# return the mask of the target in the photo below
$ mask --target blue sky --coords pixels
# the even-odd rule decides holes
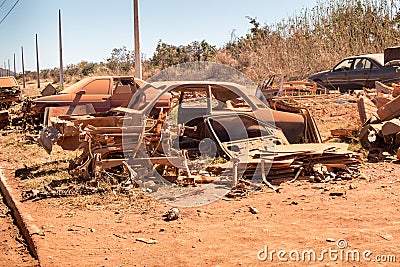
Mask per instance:
[[[20,0],[14,9],[0,25],[0,67],[4,67],[4,62],[10,61],[13,70],[13,53],[17,56],[17,71],[21,72],[21,46],[24,46],[25,70],[36,70],[35,47],[35,34],[38,33],[39,45],[39,60],[41,68],[51,68],[58,67],[58,10],[61,9],[62,15],[64,65],[77,63],[83,60],[94,62],[104,61],[110,54],[113,48],[119,48],[125,46],[133,51],[133,0]],[[251,26],[245,16],[255,17],[263,24],[271,24],[299,12],[304,8],[313,8],[316,4],[316,0],[282,0],[278,1],[256,0],[168,0],[139,0],[141,48],[147,59],[151,57],[159,40],[174,45],[185,45],[195,40],[200,41],[204,39],[211,44],[219,47],[230,40],[232,31],[238,36],[246,34]],[[0,5],[5,1],[0,8],[0,22],[17,0],[0,0]]]

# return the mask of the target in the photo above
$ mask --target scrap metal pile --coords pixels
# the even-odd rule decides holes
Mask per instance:
[[[372,89],[364,89],[364,92],[359,96],[358,103],[358,107],[361,121],[363,125],[360,134],[360,141],[362,146],[369,150],[369,159],[374,160],[379,160],[385,158],[385,152],[393,155],[397,153],[397,158],[400,159],[400,85],[396,84],[388,86],[376,81],[376,88]]]
[[[153,177],[157,173],[169,182],[181,185],[193,185],[218,181],[222,175],[230,175],[233,181],[238,181],[243,178],[254,179],[270,184],[278,184],[285,181],[294,180],[324,181],[356,178],[359,175],[357,166],[362,162],[358,154],[348,151],[346,144],[331,143],[321,144],[318,131],[309,114],[296,114],[269,109],[253,96],[247,96],[244,88],[232,83],[176,82],[159,85],[147,85],[142,91],[135,95],[136,99],[128,108],[117,108],[110,112],[85,115],[62,115],[49,117],[49,127],[43,129],[40,139],[42,146],[50,153],[54,142],[67,150],[82,149],[82,154],[70,165],[70,175],[88,180],[97,181],[116,173],[118,182],[132,176],[138,185],[144,182],[143,177]],[[166,93],[171,97],[168,106],[155,105]],[[266,111],[272,114],[275,125],[271,124],[265,115]],[[309,124],[314,126],[313,134],[311,139]],[[253,114],[264,114],[263,120]],[[151,96],[151,103],[147,99],[146,94]]]

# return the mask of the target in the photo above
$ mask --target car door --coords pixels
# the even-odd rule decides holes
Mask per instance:
[[[397,82],[396,78],[399,76],[397,69],[397,66],[392,66],[390,65],[386,66],[382,66],[374,62],[371,62],[371,69],[368,81],[367,82],[367,87],[372,89],[375,85],[375,81],[389,81],[394,80],[392,81]]]
[[[356,58],[353,63],[349,72],[349,88],[347,89],[353,90],[358,89],[362,89],[363,87],[367,87],[367,82],[370,75],[371,69],[371,63],[368,59],[364,58]]]
[[[76,93],[75,99],[73,100],[74,104],[92,104],[96,112],[100,112],[109,111],[111,102],[110,100],[111,96],[110,87],[111,80],[108,78],[95,79],[83,87],[81,91]]]
[[[327,81],[329,85],[329,87],[332,87],[336,89],[340,89],[341,92],[348,90],[349,86],[349,76],[352,64],[353,64],[354,60],[353,58],[347,58],[338,63],[327,76]]]

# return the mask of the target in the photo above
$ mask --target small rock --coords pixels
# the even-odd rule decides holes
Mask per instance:
[[[329,242],[335,242],[335,239],[331,238],[327,238],[326,241]]]
[[[320,186],[311,186],[311,189],[317,189],[315,190],[324,189],[324,187]]]
[[[380,234],[380,238],[381,237],[386,240],[389,241],[390,241],[394,240],[393,236],[389,234]]]
[[[332,196],[342,196],[346,195],[346,191],[344,190],[337,190],[330,192],[329,195]]]
[[[148,244],[154,244],[158,243],[158,241],[154,239],[138,238],[136,238],[136,241],[142,242]]]
[[[115,234],[115,232],[113,235],[119,238],[126,239],[127,239],[127,237],[123,235],[119,234]]]
[[[358,185],[351,184],[350,183],[349,188],[351,190],[359,188],[356,186]]]
[[[91,232],[95,232],[95,229],[94,228],[90,228],[89,231]]]
[[[259,210],[254,207],[250,206],[249,207],[249,211],[253,214],[258,214],[259,211],[257,211]]]
[[[165,221],[170,221],[175,220],[179,218],[179,209],[177,208],[171,208],[170,210],[166,212],[163,216]]]

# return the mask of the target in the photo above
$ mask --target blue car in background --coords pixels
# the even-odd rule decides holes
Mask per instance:
[[[390,86],[392,82],[400,82],[400,47],[392,47],[385,49],[385,53],[360,55],[347,57],[343,59],[331,69],[313,74],[308,77],[308,81],[314,81],[319,85],[327,88],[333,90],[339,89],[342,92],[346,92],[361,89],[364,87],[369,88],[375,88],[375,81],[379,81]]]

